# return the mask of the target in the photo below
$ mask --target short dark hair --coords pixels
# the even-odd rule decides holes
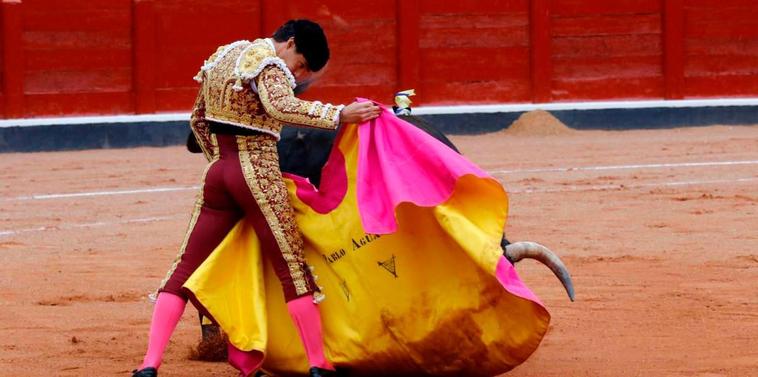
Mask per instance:
[[[326,64],[330,57],[330,53],[327,40],[324,32],[320,25],[312,21],[305,19],[287,20],[273,35],[273,39],[278,42],[284,42],[294,37],[297,52],[303,55],[307,62],[309,69],[314,72],[321,70]]]

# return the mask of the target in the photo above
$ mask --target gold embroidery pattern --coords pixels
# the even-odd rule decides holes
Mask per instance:
[[[240,163],[247,183],[272,232],[287,265],[298,297],[315,291],[304,257],[304,248],[303,241],[296,223],[293,211],[289,202],[288,193],[280,171],[275,139],[269,136],[261,135],[253,136],[237,136]]]
[[[277,57],[275,51],[265,39],[259,39],[253,42],[240,41],[221,47],[207,60],[197,77],[202,84],[201,90],[204,106],[203,119],[239,126],[245,128],[264,131],[274,135],[279,135],[283,122],[299,125],[330,129],[336,129],[342,106],[298,100],[291,91],[296,82],[283,60]],[[253,90],[253,80],[256,80],[258,93]]]
[[[219,160],[215,140],[213,140],[214,155],[212,160],[206,167],[202,175],[202,183],[193,208],[190,221],[183,241],[181,245],[178,253],[165,277],[161,282],[157,291],[151,295],[151,299],[157,299],[157,292],[164,288],[164,287],[175,271],[185,252],[190,237],[194,231],[197,222],[204,202],[204,198],[203,191],[207,174],[211,167]]]
[[[285,62],[277,56],[273,46],[266,40],[258,39],[249,47],[243,51],[242,55],[239,59],[235,72],[236,77],[242,80],[250,80],[256,78],[267,66],[272,65],[278,66],[284,71],[288,84],[294,89],[297,85],[294,77],[287,67]]]
[[[270,66],[265,68],[259,76],[257,86],[260,100],[266,112],[274,118],[285,123],[328,129],[334,129],[338,126],[337,119],[343,106],[335,106],[318,102],[304,101],[295,97],[285,72],[277,66]]]
[[[272,134],[278,135],[282,127],[281,123],[267,114],[260,104],[258,96],[249,85],[243,85],[240,90],[235,89],[238,79],[236,72],[238,59],[245,50],[247,55],[257,51],[261,56],[276,57],[267,45],[258,43],[251,44],[239,44],[231,48],[224,56],[219,58],[211,68],[204,72],[205,76],[202,83],[202,90],[205,101],[205,115],[206,119],[239,126],[244,128],[270,130]]]
[[[213,152],[212,157],[215,160],[220,158],[220,151],[218,143],[216,134],[212,134],[210,135],[211,139],[212,151]]]
[[[202,83],[204,78],[204,73],[215,65],[217,60],[221,58],[225,53],[232,49],[239,44],[245,43],[248,41],[238,41],[228,45],[223,45],[217,48],[216,52],[215,52],[206,60],[201,68],[194,78],[195,81]]]
[[[205,119],[205,100],[202,91],[199,92],[194,105],[190,120],[190,127],[207,160],[211,161],[213,157],[212,151],[213,149],[213,144],[211,141],[211,136],[208,125]]]

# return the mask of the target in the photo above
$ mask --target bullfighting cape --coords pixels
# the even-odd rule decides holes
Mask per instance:
[[[346,369],[351,376],[378,375],[493,376],[507,371],[523,362],[537,347],[548,328],[549,314],[532,292],[521,282],[511,264],[503,257],[500,244],[508,209],[507,193],[495,179],[441,143],[384,109],[381,116],[372,122],[341,127],[317,189],[301,176],[285,176],[295,214],[305,241],[306,257],[326,298],[320,305],[326,356],[336,367]],[[228,335],[231,343],[241,350],[258,350],[265,353],[264,369],[278,375],[307,374],[308,365],[305,353],[284,302],[280,284],[267,260],[262,258],[254,229],[242,220],[184,285]]]

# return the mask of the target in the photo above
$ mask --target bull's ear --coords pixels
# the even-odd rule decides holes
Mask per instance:
[[[203,153],[203,152],[194,134],[195,133],[189,132],[186,143],[187,150],[192,153]]]

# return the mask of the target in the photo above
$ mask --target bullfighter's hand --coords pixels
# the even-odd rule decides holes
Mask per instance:
[[[372,102],[353,102],[342,109],[340,116],[340,123],[343,124],[362,123],[377,118],[381,112],[381,108]]]

